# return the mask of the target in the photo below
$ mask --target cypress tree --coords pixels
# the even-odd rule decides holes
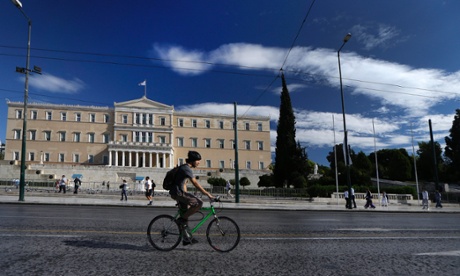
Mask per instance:
[[[282,84],[282,90],[280,98],[280,113],[277,128],[277,134],[275,154],[275,164],[274,173],[275,187],[284,187],[290,185],[292,173],[296,166],[293,161],[296,154],[295,129],[295,118],[289,93],[283,73],[281,74]]]

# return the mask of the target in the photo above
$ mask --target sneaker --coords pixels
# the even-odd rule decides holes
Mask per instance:
[[[184,246],[192,244],[192,245],[198,243],[198,239],[197,241],[196,239],[192,237],[193,238],[187,239],[183,239],[183,243],[182,241],[183,246]]]
[[[150,202],[146,205],[152,205],[152,202]]]

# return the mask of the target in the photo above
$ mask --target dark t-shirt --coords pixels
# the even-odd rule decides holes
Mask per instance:
[[[184,192],[183,188],[184,186],[184,182],[186,179],[190,179],[194,178],[193,172],[191,168],[186,164],[180,166],[175,178],[175,183],[174,187],[170,190],[169,194],[172,195],[180,195]]]

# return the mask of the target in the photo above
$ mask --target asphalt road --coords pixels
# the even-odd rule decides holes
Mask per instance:
[[[223,210],[221,214],[231,217],[239,224],[242,234],[242,239],[236,249],[228,253],[217,253],[207,244],[203,228],[194,236],[201,242],[192,246],[181,246],[170,252],[159,252],[149,245],[146,238],[146,229],[150,219],[159,214],[173,214],[176,210],[167,208],[81,206],[2,204],[0,208],[0,275],[227,275],[460,275],[460,214],[434,213],[388,213],[364,212],[296,211],[236,210]]]

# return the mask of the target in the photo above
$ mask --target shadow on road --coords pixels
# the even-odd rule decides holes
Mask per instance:
[[[144,245],[140,246],[129,244],[98,241],[88,240],[77,240],[79,241],[71,240],[65,240],[64,243],[65,244],[69,246],[88,248],[99,249],[116,249],[129,250],[147,252],[153,250],[148,245]]]

